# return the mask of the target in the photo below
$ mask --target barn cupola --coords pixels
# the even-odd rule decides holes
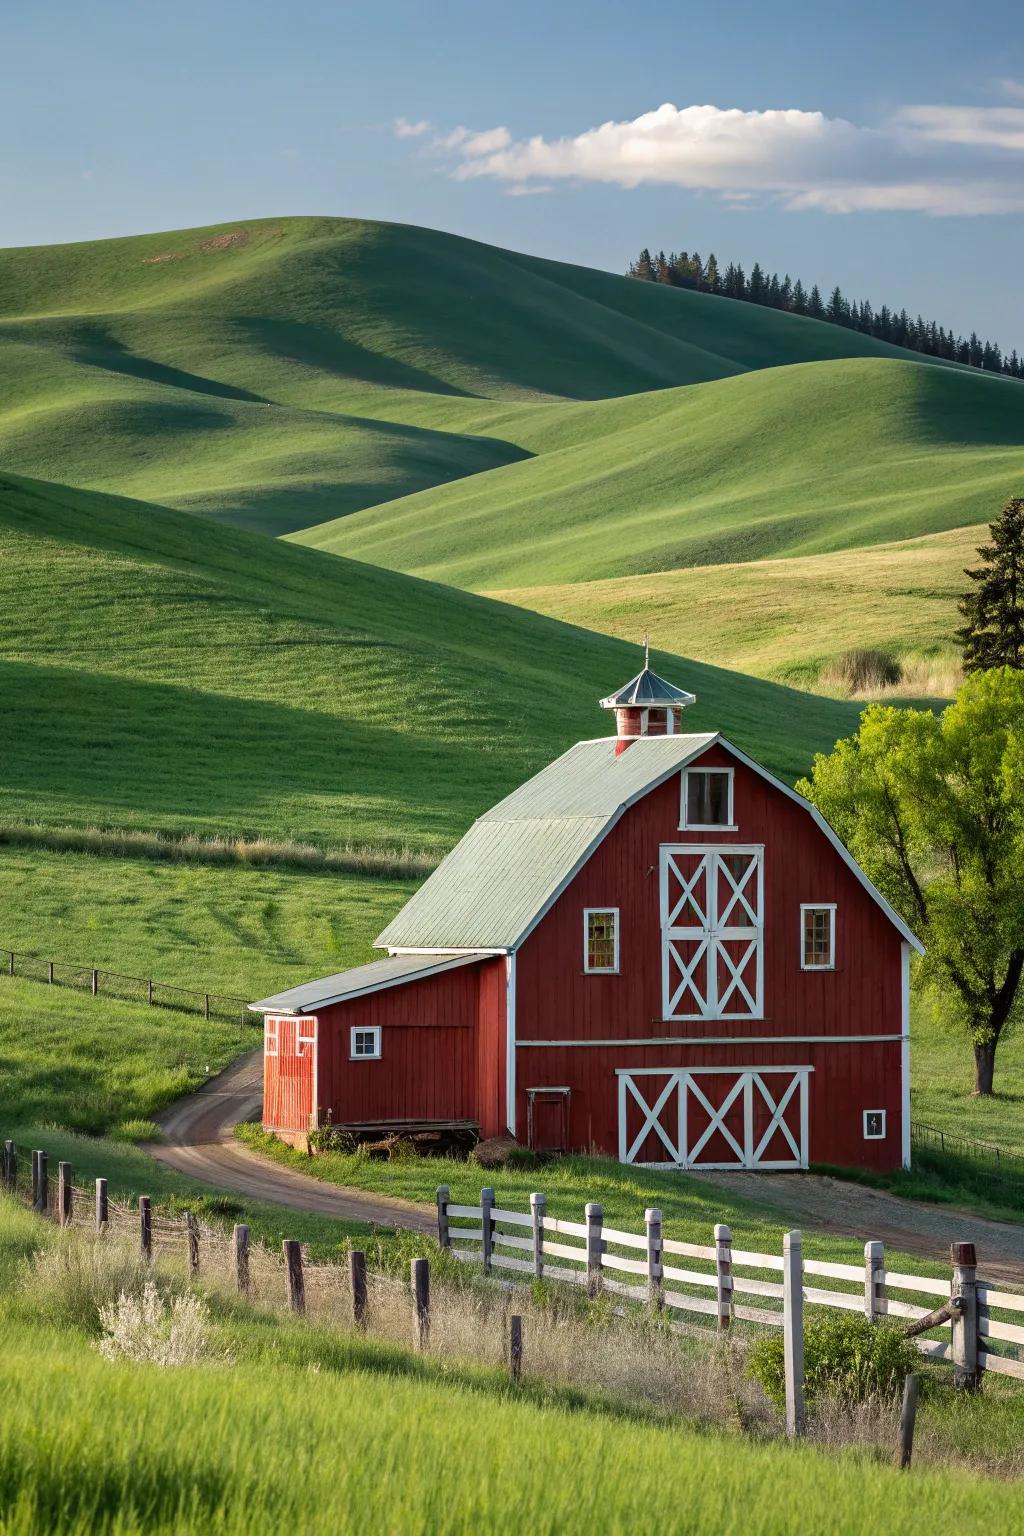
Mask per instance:
[[[681,728],[681,711],[696,700],[694,695],[670,683],[651,670],[649,664],[649,644],[645,636],[645,657],[643,670],[614,693],[600,700],[601,707],[615,710],[618,743],[617,753],[624,751],[631,742],[640,737],[680,734]]]

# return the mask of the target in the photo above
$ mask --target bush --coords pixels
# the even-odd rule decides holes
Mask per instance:
[[[874,1396],[894,1399],[901,1392],[906,1375],[915,1368],[917,1356],[912,1342],[890,1324],[874,1324],[854,1314],[829,1311],[813,1318],[804,1328],[805,1399],[812,1403],[816,1397],[829,1396],[853,1404]],[[746,1371],[780,1410],[785,1408],[784,1343],[781,1332],[760,1337],[751,1349]]]
[[[196,1364],[208,1354],[209,1313],[205,1301],[193,1292],[178,1296],[168,1304],[164,1302],[152,1280],[146,1282],[140,1294],[120,1293],[116,1302],[100,1307],[99,1316],[104,1335],[98,1346],[105,1358],[112,1360],[121,1359],[167,1367]]]
[[[885,650],[870,648],[858,648],[843,653],[835,658],[825,669],[821,681],[832,687],[842,687],[851,694],[896,685],[902,680],[902,668],[898,659]]]

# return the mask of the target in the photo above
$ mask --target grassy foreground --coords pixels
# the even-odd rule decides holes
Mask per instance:
[[[95,1348],[96,1319],[82,1307],[87,1287],[73,1296],[46,1287],[46,1270],[28,1280],[26,1264],[34,1250],[55,1240],[26,1211],[0,1202],[0,1314],[5,1340],[6,1409],[0,1424],[0,1519],[10,1536],[84,1536],[84,1532],[342,1532],[581,1532],[633,1529],[649,1519],[653,1494],[672,1530],[766,1536],[826,1529],[847,1536],[878,1531],[964,1533],[1009,1527],[1019,1496],[1012,1484],[930,1469],[903,1476],[868,1452],[837,1457],[806,1447],[753,1443],[738,1434],[697,1432],[683,1423],[657,1425],[644,1410],[591,1393],[511,1388],[501,1372],[452,1359],[418,1359],[392,1345],[228,1306],[215,1310],[212,1359],[168,1369],[103,1359]],[[1007,1441],[1020,1417],[1010,1398],[961,1414],[960,1440]]]

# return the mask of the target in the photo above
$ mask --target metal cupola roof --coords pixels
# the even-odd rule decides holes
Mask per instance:
[[[651,707],[685,707],[695,702],[694,695],[670,683],[651,670],[649,663],[649,647],[645,638],[645,666],[637,675],[614,693],[600,700],[601,708]]]

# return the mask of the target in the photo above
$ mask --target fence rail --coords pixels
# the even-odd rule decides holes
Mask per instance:
[[[85,991],[96,997],[103,996],[201,1015],[205,1018],[236,1022],[243,1031],[253,1026],[255,1016],[249,1012],[246,998],[182,986],[62,960],[46,958],[37,954],[0,947],[0,975]]]
[[[733,1248],[731,1230],[722,1223],[714,1228],[714,1245],[699,1245],[663,1237],[661,1211],[647,1209],[643,1234],[606,1226],[601,1205],[588,1202],[583,1223],[548,1217],[543,1193],[531,1194],[529,1213],[497,1205],[493,1188],[484,1188],[477,1206],[451,1203],[447,1186],[437,1190],[438,1242],[464,1263],[481,1264],[485,1275],[500,1271],[583,1286],[592,1298],[603,1292],[652,1307],[659,1312],[696,1314],[724,1333],[736,1322],[783,1330],[786,1359],[802,1360],[804,1305],[863,1313],[869,1321],[900,1320],[921,1354],[951,1363],[957,1385],[976,1386],[986,1370],[1024,1380],[1024,1359],[991,1344],[1024,1345],[1024,1325],[993,1313],[1024,1314],[1024,1294],[1001,1291],[978,1278],[973,1244],[952,1243],[949,1281],[886,1269],[884,1243],[866,1242],[863,1265],[803,1258],[801,1233],[786,1233],[781,1256]],[[797,1433],[803,1416],[801,1364],[793,1373],[792,1433]]]

